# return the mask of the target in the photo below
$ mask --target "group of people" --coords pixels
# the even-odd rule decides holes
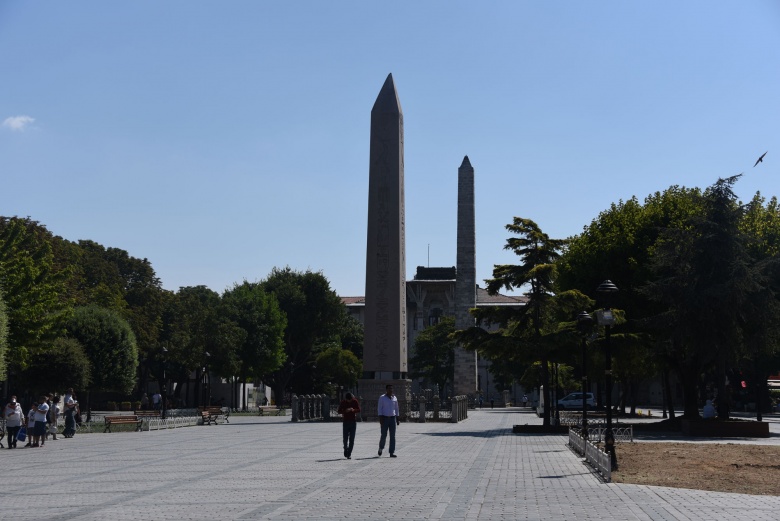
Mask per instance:
[[[380,436],[378,452],[378,456],[382,455],[389,433],[389,457],[395,458],[396,441],[395,440],[396,428],[400,423],[400,412],[398,402],[393,390],[393,386],[389,384],[386,387],[386,393],[380,396],[378,403],[377,412],[380,423]],[[347,459],[351,459],[357,427],[356,416],[360,411],[360,406],[358,401],[351,393],[347,393],[344,400],[340,402],[338,413],[342,415],[343,425],[343,437],[344,455]]]
[[[57,440],[58,430],[57,425],[60,415],[64,415],[65,424],[62,434],[65,438],[71,438],[75,434],[77,425],[80,421],[79,407],[72,389],[68,389],[62,401],[64,405],[64,410],[60,407],[61,397],[53,394],[41,395],[38,400],[33,402],[26,416],[20,403],[15,395],[11,396],[3,411],[3,417],[6,423],[8,449],[17,448],[18,441],[27,441],[26,447],[43,447],[50,436],[52,440]]]

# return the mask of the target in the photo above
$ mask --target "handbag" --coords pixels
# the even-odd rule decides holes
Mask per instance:
[[[22,427],[17,433],[16,437],[17,441],[23,442],[25,441],[27,436],[25,427]]]
[[[57,426],[53,423],[49,425],[49,433],[52,434],[57,434]]]

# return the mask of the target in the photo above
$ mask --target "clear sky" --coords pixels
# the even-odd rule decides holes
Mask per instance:
[[[418,265],[455,266],[457,169],[467,154],[476,171],[477,281],[490,277],[494,264],[517,262],[503,247],[508,234],[504,227],[515,215],[535,220],[552,238],[573,236],[613,202],[666,189],[672,185],[707,187],[719,178],[745,172],[735,191],[746,201],[757,191],[769,197],[780,193],[780,1],[543,2],[539,1],[237,1],[29,2],[0,0],[0,216],[29,216],[68,240],[90,239],[150,260],[166,289],[202,284],[220,292],[238,282],[264,279],[274,266],[322,271],[341,296],[364,295],[370,109],[388,73],[393,74],[404,113],[407,271],[410,279]],[[756,158],[768,150],[764,163],[752,168]]]

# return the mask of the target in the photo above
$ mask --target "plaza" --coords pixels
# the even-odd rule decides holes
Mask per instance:
[[[780,497],[719,493],[691,490],[603,483],[566,445],[566,436],[512,435],[512,425],[541,422],[529,409],[470,410],[468,419],[460,423],[401,423],[397,434],[398,458],[376,457],[380,425],[372,422],[358,423],[356,443],[351,461],[343,458],[340,422],[292,423],[288,417],[232,416],[229,424],[189,427],[157,431],[78,435],[72,439],[49,441],[44,448],[3,449],[6,489],[0,499],[0,506],[10,520],[230,520],[291,519],[483,520],[496,519],[529,520],[586,519],[611,520],[696,520],[713,519],[776,520],[780,515]],[[780,444],[780,424],[777,417],[771,417],[771,438],[749,442]]]

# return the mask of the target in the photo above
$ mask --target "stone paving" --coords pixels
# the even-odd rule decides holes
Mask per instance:
[[[437,423],[402,423],[398,430],[398,458],[377,457],[379,426],[375,423],[359,423],[352,461],[342,457],[340,423],[291,423],[288,417],[231,417],[231,423],[138,433],[89,434],[48,442],[44,448],[1,449],[5,485],[0,501],[4,518],[18,520],[257,520],[261,519],[516,520],[596,519],[601,520],[780,520],[780,497],[718,493],[667,488],[603,483],[566,445],[565,436],[512,435],[511,425],[538,421],[530,411],[496,409],[471,412],[468,420],[459,424]],[[779,443],[780,427],[775,418],[772,428],[773,438],[757,442]]]

